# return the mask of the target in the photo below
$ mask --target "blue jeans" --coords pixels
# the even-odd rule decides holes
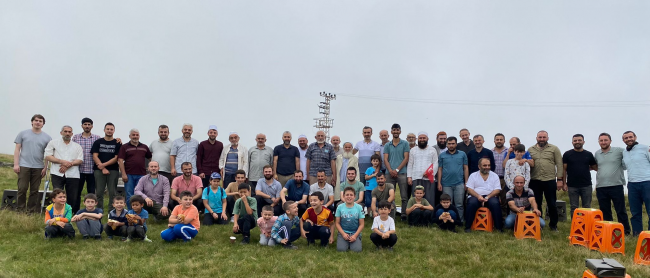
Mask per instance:
[[[628,197],[630,209],[632,216],[630,220],[634,236],[638,236],[643,230],[642,215],[643,204],[645,203],[646,209],[646,213],[650,216],[650,181],[645,181],[641,182],[628,182]],[[650,220],[648,224],[650,228]]]
[[[370,212],[372,197],[372,191],[370,190],[365,190],[364,197],[364,199],[365,207],[369,209],[367,210]]]
[[[443,186],[443,194],[447,194],[450,195],[452,203],[453,204],[455,205],[457,209],[459,214],[459,219],[460,217],[462,222],[463,221],[462,219],[464,215],[463,200],[464,202],[465,193],[465,189],[463,184],[457,184],[459,185],[451,186]]]
[[[127,174],[128,181],[125,183],[126,199],[126,203],[129,210],[131,209],[131,206],[130,199],[134,194],[134,190],[138,182],[143,176],[144,175],[131,175]],[[110,200],[111,204],[113,200]]]
[[[504,226],[508,229],[512,229],[514,227],[517,215],[513,213],[511,213],[506,217]],[[540,228],[544,228],[545,226],[545,222],[543,218],[541,217],[539,217],[540,224]]]

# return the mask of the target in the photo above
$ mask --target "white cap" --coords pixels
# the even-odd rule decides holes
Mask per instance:
[[[233,131],[232,132],[231,131],[229,135],[238,135],[238,133]]]
[[[298,138],[300,139],[301,138],[307,138],[306,135],[302,134],[301,135],[300,134]]]
[[[420,131],[418,134],[418,136],[423,135],[427,136],[428,138],[428,133],[423,131]]]
[[[213,130],[217,131],[218,130],[216,125],[210,125],[209,128],[209,130]]]

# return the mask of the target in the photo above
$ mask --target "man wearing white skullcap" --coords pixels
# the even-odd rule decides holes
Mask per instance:
[[[438,168],[438,157],[436,149],[432,146],[428,146],[428,134],[425,132],[419,132],[417,139],[417,146],[410,149],[409,158],[407,169],[407,183],[414,188],[419,185],[424,187],[425,191],[425,195],[424,198],[431,203],[434,204],[435,200],[435,185],[432,180],[430,180],[426,172],[429,167],[432,167],[432,177],[436,175]]]
[[[301,134],[298,138],[299,151],[300,155],[300,169],[303,173],[303,180],[309,184],[309,176],[307,170],[307,161],[306,154],[308,147],[308,140],[306,136],[307,135]]]
[[[221,174],[221,169],[219,166],[219,161],[224,147],[222,142],[216,140],[218,133],[216,125],[210,125],[207,133],[208,139],[200,143],[197,152],[197,168],[199,176],[202,179],[203,187],[206,188],[210,185],[209,182],[212,173],[217,173]]]
[[[221,170],[221,175],[223,179],[223,185],[226,186],[235,181],[235,172],[238,170],[243,170],[247,173],[245,177],[248,177],[248,152],[247,148],[239,143],[240,138],[237,132],[230,132],[229,137],[230,144],[225,146],[221,154],[219,162],[219,167]]]

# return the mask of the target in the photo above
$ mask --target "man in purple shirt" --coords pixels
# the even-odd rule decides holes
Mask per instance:
[[[165,176],[159,175],[159,163],[155,161],[151,161],[148,166],[149,174],[143,177],[138,182],[134,194],[142,196],[145,200],[145,204],[144,208],[148,213],[156,216],[156,219],[164,219],[169,217],[168,205],[170,196],[170,181]]]
[[[220,173],[219,162],[223,149],[223,143],[217,140],[218,133],[216,125],[210,125],[208,132],[208,139],[199,144],[197,152],[197,170],[201,179],[204,188],[210,186],[209,180],[212,173]]]

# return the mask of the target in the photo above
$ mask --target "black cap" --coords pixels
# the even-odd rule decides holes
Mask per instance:
[[[398,124],[396,123],[392,125],[391,128],[392,129],[400,129],[401,131],[401,126]]]
[[[93,123],[93,122],[90,118],[86,117],[82,119],[82,122],[81,120],[82,125],[87,122],[91,123],[92,125]]]

